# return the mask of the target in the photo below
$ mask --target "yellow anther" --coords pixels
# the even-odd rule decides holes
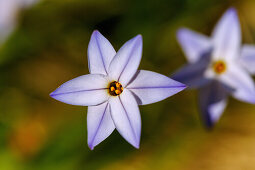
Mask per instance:
[[[115,90],[115,92],[117,95],[121,93],[121,91],[119,90]]]
[[[120,83],[116,83],[116,86],[117,88],[121,86],[121,84]]]
[[[109,86],[109,94],[112,96],[116,96],[120,95],[123,91],[123,87],[122,86],[119,82],[115,81],[114,81],[110,83]]]

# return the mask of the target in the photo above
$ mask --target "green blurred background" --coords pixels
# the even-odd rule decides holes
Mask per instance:
[[[176,40],[176,31],[183,26],[209,35],[217,21],[228,7],[232,6],[237,8],[241,22],[244,43],[254,43],[255,33],[255,0],[132,0],[128,1],[120,0],[42,0],[29,9],[19,11],[17,28],[0,48],[0,170],[45,170],[69,170],[84,169],[89,170],[98,169],[109,170],[113,169],[120,170],[170,169],[177,170],[255,170],[255,106],[230,99],[229,104],[221,119],[214,129],[210,131],[204,129],[199,117],[195,91],[183,91],[161,102],[140,107],[142,118],[142,132],[140,149],[138,150],[129,145],[116,131],[92,151],[87,147],[86,112],[87,108],[68,105],[57,101],[49,97],[49,93],[66,81],[78,76],[88,73],[87,56],[86,52],[92,30],[98,29],[112,43],[116,50],[126,41],[138,34],[142,34],[144,43],[142,60],[140,68],[169,75],[186,62],[185,58]]]

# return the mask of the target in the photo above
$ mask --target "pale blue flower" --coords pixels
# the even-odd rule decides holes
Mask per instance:
[[[154,72],[143,70],[137,70],[142,56],[142,38],[140,34],[124,44],[117,53],[107,39],[97,31],[94,31],[92,35],[88,48],[88,61],[90,74],[81,76],[67,82],[62,85],[52,93],[50,95],[57,100],[66,103],[74,105],[88,106],[87,122],[88,138],[88,146],[92,149],[111,134],[115,128],[127,141],[135,147],[139,149],[141,128],[141,120],[138,105],[144,105],[160,101],[184,89],[186,86],[163,75]]]
[[[184,28],[178,31],[177,36],[179,42],[186,56],[189,63],[174,74],[173,78],[188,85],[191,88],[199,88],[199,102],[202,118],[208,127],[212,126],[218,121],[226,106],[227,102],[227,97],[230,95],[239,100],[254,104],[255,102],[255,87],[252,78],[248,73],[255,73],[255,46],[245,45],[241,47],[241,34],[239,22],[236,10],[230,7],[219,21],[214,30],[211,37],[208,37]]]

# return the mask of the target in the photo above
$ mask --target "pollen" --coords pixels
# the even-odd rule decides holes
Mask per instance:
[[[110,91],[115,91],[115,89],[112,85],[112,87],[110,87]]]
[[[215,73],[217,74],[221,74],[225,72],[227,68],[226,63],[224,61],[220,60],[215,62],[214,62],[212,66]]]
[[[109,94],[112,96],[116,96],[120,95],[123,91],[123,87],[122,86],[119,82],[115,81],[114,81],[110,83],[109,88]]]

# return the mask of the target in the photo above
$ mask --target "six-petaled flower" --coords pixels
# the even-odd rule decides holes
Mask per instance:
[[[242,101],[255,104],[255,88],[254,83],[249,73],[254,74],[255,72],[255,47],[250,45],[245,45],[241,47],[241,32],[238,17],[235,9],[230,8],[219,21],[214,30],[211,38],[208,37],[184,28],[178,31],[177,36],[179,42],[186,56],[189,63],[174,74],[173,78],[188,85],[191,88],[199,88],[199,103],[202,117],[208,127],[212,127],[219,119],[225,108],[227,103],[227,96],[231,95],[235,98]]]
[[[57,100],[74,105],[88,106],[87,122],[88,138],[88,146],[92,149],[111,134],[115,128],[127,141],[135,147],[139,149],[141,128],[141,120],[138,105],[144,105],[160,101],[182,90],[186,87],[185,85],[160,74],[154,72],[143,70],[137,70],[142,56],[142,37],[139,35],[128,41],[123,45],[117,53],[116,52],[108,40],[97,31],[94,31],[92,35],[88,48],[88,61],[90,74],[84,75],[71,80],[62,85],[52,93],[50,95]]]

